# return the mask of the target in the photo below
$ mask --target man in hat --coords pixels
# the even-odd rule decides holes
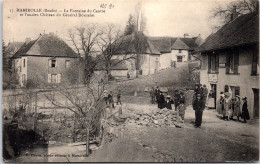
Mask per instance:
[[[163,109],[165,104],[165,99],[162,93],[162,91],[159,91],[159,94],[157,102],[158,102],[158,108]]]
[[[175,110],[176,112],[177,110],[177,109],[180,103],[180,95],[178,90],[175,90],[174,100]]]
[[[155,90],[153,86],[150,91],[151,101],[152,104],[155,104]]]
[[[167,95],[166,97],[165,106],[167,109],[172,110],[172,108],[171,104],[174,104],[173,100],[172,100],[170,95]]]
[[[202,99],[200,94],[197,94],[196,97],[195,101],[193,103],[193,110],[195,110],[195,127],[201,127],[202,119],[203,112],[205,104],[203,100]]]

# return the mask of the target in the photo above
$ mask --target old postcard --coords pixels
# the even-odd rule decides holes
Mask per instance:
[[[12,163],[59,162],[65,163],[70,162],[258,162],[259,156],[259,0],[97,0],[3,0],[2,57],[2,89],[2,111],[3,161]]]

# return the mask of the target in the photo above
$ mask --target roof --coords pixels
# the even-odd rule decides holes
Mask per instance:
[[[153,44],[149,39],[149,38],[144,35],[143,33],[139,32],[138,33],[125,36],[124,36],[113,44],[113,48],[114,46],[116,50],[117,48],[116,54],[129,53],[137,53],[137,51],[142,54],[152,54],[156,55],[160,54],[160,52]]]
[[[188,50],[189,49],[189,45],[188,47],[182,40],[181,41],[179,37],[173,44],[171,48],[171,49],[176,50],[181,50],[179,49],[184,50]]]
[[[197,50],[199,46],[199,44],[197,44],[197,39],[201,39],[199,40],[202,41],[204,40],[199,37],[188,38],[172,37],[149,37],[149,39],[161,53],[167,53],[171,52],[172,49],[182,49],[193,50]],[[177,39],[179,39],[178,42],[176,44]],[[174,44],[174,47],[172,47],[173,45]]]
[[[172,43],[171,42],[171,38],[167,37],[149,37],[149,39],[158,50],[162,53],[166,53],[171,52],[171,47]]]
[[[203,43],[199,49],[201,51],[208,51],[227,48],[242,45],[255,43],[259,43],[259,20],[258,16],[254,13],[250,13],[241,16],[230,22],[226,24],[220,29],[215,33],[208,36],[204,43]]]
[[[128,68],[125,60],[111,59],[111,70],[128,70]],[[105,70],[105,63],[104,61],[100,61],[96,66],[96,70]]]
[[[12,58],[18,58],[24,56],[38,56],[57,57],[68,57],[73,58],[77,57],[77,54],[73,51],[71,47],[70,47],[62,40],[57,36],[53,34],[45,34],[41,36],[38,39],[30,41],[28,44],[24,43],[18,51],[14,54]]]

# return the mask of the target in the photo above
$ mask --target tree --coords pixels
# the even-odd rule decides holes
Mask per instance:
[[[141,2],[138,2],[136,6],[135,7],[135,13],[134,13],[136,24],[135,22],[136,26],[136,31],[139,31],[144,32],[146,29],[146,18],[144,13],[145,13]]]
[[[102,31],[97,24],[87,24],[87,25],[79,27],[74,28],[69,30],[69,37],[76,51],[80,57],[81,60],[80,60],[83,66],[84,78],[83,77],[84,84],[89,83],[89,81],[91,77],[94,72],[95,65],[97,64],[97,61],[95,61],[94,56],[96,55],[97,51],[97,47],[95,47],[97,43],[98,38],[102,35]]]
[[[136,26],[134,18],[132,14],[130,14],[128,19],[127,24],[125,28],[124,35],[130,35],[134,33],[136,29]]]
[[[223,6],[219,5],[216,6],[211,12],[211,18],[217,18],[221,19],[222,23],[228,23],[231,19],[231,14],[235,11],[238,16],[243,14],[250,13],[255,13],[258,17],[259,7],[259,1],[257,0],[238,0],[231,2]]]
[[[103,28],[103,33],[100,38],[98,43],[102,56],[103,63],[105,64],[105,69],[108,76],[111,76],[111,68],[119,64],[124,61],[136,58],[132,55],[128,55],[127,52],[128,51],[131,44],[131,37],[129,40],[129,36],[124,35],[119,26],[118,26],[114,24],[106,24]],[[112,60],[113,57],[118,54],[120,54],[120,57],[114,58],[116,60]]]

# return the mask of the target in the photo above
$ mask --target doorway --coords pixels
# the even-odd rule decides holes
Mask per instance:
[[[253,108],[254,112],[254,117],[257,118],[259,117],[259,89],[253,88],[252,91],[253,89],[254,97],[254,110]]]
[[[210,84],[212,92],[212,97],[214,101],[214,109],[216,109],[216,104],[217,90],[217,84]]]

